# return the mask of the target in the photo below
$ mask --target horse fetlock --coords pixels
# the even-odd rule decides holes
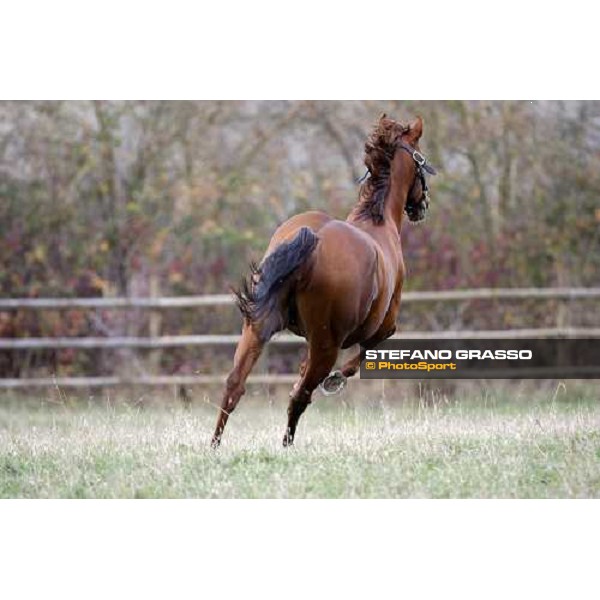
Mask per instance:
[[[359,368],[354,365],[352,365],[352,366],[344,368],[343,368],[341,372],[344,377],[350,377],[354,376],[357,372]]]
[[[235,409],[241,398],[243,394],[242,390],[238,388],[238,389],[231,393],[226,393],[222,405],[225,410],[230,413]]]
[[[298,418],[306,409],[311,402],[310,400],[304,401],[292,400],[288,407],[288,416],[291,418]]]

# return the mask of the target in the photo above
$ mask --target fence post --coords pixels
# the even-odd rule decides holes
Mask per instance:
[[[160,337],[162,328],[162,311],[152,308],[149,315],[149,334],[151,338],[156,338]],[[155,349],[150,351],[148,361],[151,374],[158,374],[160,365],[162,352],[161,349]],[[151,298],[156,298],[160,297],[160,281],[158,275],[155,273],[151,273],[149,281],[149,294]]]

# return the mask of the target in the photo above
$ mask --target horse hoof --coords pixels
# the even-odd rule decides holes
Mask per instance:
[[[327,396],[336,394],[342,391],[345,387],[347,383],[347,379],[339,370],[333,372],[326,377],[320,385],[321,392]]]

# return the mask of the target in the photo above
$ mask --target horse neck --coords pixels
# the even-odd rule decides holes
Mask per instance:
[[[400,162],[392,171],[389,190],[385,203],[384,214],[384,221],[389,226],[395,226],[399,235],[401,229],[402,221],[410,187],[404,163]]]

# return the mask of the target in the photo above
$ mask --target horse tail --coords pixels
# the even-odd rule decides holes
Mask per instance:
[[[267,342],[274,333],[286,327],[286,319],[283,309],[284,291],[287,290],[290,277],[310,256],[318,243],[318,239],[313,230],[307,227],[302,227],[294,238],[277,246],[275,250],[263,259],[261,265],[251,264],[251,273],[242,283],[240,289],[234,291],[237,298],[237,305],[245,320],[254,326],[262,341]]]

